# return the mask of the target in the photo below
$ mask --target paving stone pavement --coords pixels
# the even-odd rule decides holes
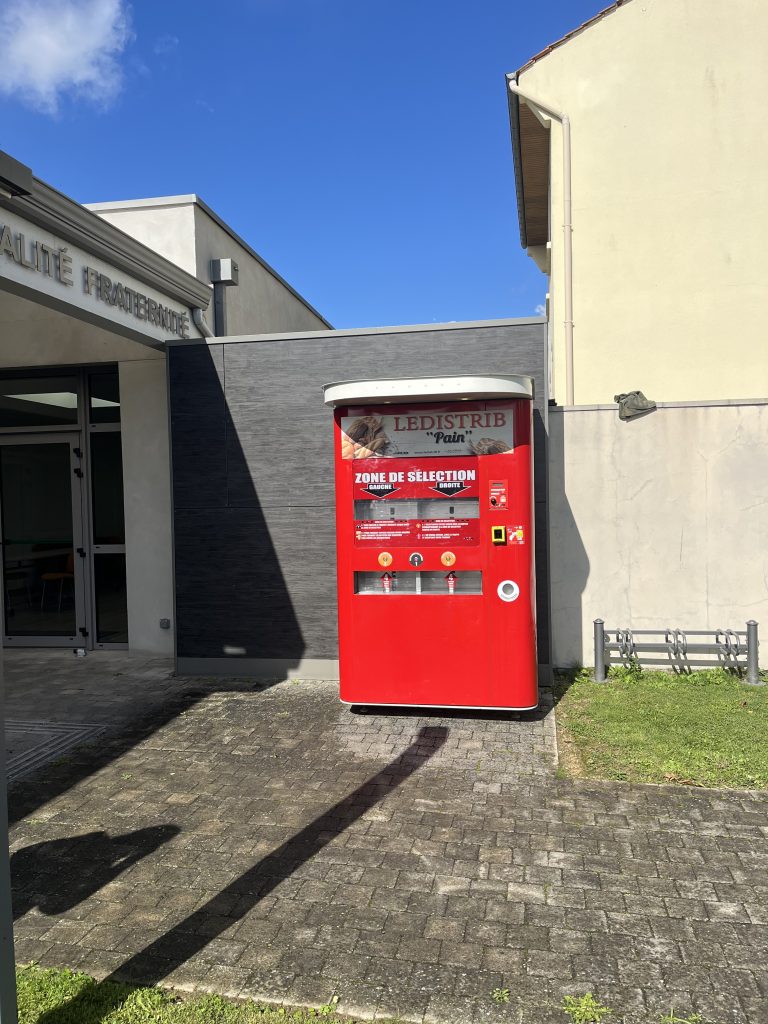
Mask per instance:
[[[338,703],[333,683],[282,683],[269,687],[182,680],[163,706],[101,739],[98,745],[22,781],[12,790],[14,891],[18,959],[80,968],[92,973],[293,1004],[320,1005],[336,994],[345,1013],[433,1024],[545,1024],[566,1019],[558,1007],[564,994],[590,991],[615,1010],[612,1020],[648,1024],[673,1006],[679,1014],[697,1011],[716,1024],[764,1024],[768,1017],[768,868],[766,794],[572,781],[557,778],[553,715],[354,713]],[[510,1003],[497,1006],[489,995],[494,988],[509,988]]]
[[[71,651],[59,649],[22,649],[3,650],[3,672],[5,696],[5,732],[9,779],[13,781],[109,729],[119,728],[136,718],[137,708],[159,708],[188,684],[172,676],[172,659],[124,652],[106,651],[90,652],[86,658],[77,658]]]

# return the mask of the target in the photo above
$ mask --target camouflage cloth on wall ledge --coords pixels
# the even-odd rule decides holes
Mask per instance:
[[[637,390],[625,393],[614,396],[614,400],[619,406],[619,419],[626,420],[645,414],[656,409],[656,402],[652,400],[647,399],[641,391]]]

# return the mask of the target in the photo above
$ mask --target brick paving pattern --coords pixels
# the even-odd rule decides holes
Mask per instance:
[[[356,714],[338,703],[333,683],[287,683],[262,687],[180,680],[153,721],[136,719],[87,750],[18,784],[12,793],[17,958],[115,976],[290,1004],[319,1005],[338,994],[343,1012],[437,1024],[477,1021],[541,1024],[566,1020],[559,1006],[564,994],[591,991],[629,1023],[657,1021],[661,1011],[701,1012],[708,1022],[764,1024],[768,1017],[768,794],[558,780],[553,716]],[[496,1006],[489,994],[495,987],[510,989],[510,1003]]]

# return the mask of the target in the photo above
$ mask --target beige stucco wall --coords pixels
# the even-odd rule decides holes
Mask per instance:
[[[610,627],[707,629],[721,628],[743,629],[747,619],[757,619],[763,630],[762,666],[768,664],[768,403],[665,407],[634,421],[620,422],[616,409],[550,409],[550,540],[553,655],[555,665],[590,664],[593,658],[592,621],[600,616]]]
[[[171,483],[165,358],[161,357],[119,363],[126,536],[126,562],[129,650],[172,655],[174,650],[174,614]],[[171,629],[160,629],[160,618],[171,618]]]
[[[233,258],[239,265],[239,285],[227,288],[227,334],[232,335],[326,329],[327,325],[298,295],[235,238],[197,202],[195,196],[189,196],[124,204],[93,204],[90,208],[111,223],[205,282],[210,282],[209,266],[212,259]],[[210,327],[214,325],[213,300],[205,314]]]
[[[578,404],[611,402],[615,393],[638,388],[658,400],[712,399],[768,395],[768,333],[763,307],[768,276],[768,247],[763,236],[768,223],[768,190],[765,186],[768,140],[756,108],[768,91],[765,41],[768,37],[768,6],[761,0],[732,0],[728,4],[691,0],[632,0],[547,55],[520,76],[520,86],[567,113],[572,122],[575,400]],[[560,125],[551,126],[552,314],[554,331],[554,392],[559,403],[565,402],[562,265],[562,157]]]
[[[102,218],[191,274],[196,276],[194,203],[190,202],[156,205],[131,206],[121,209],[102,209],[103,204],[94,204],[90,207]]]

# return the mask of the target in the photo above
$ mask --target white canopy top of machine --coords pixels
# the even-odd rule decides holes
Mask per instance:
[[[323,387],[324,403],[329,406],[390,404],[423,401],[462,401],[513,398],[532,399],[534,395],[534,381],[530,376],[513,374],[468,374],[455,376],[427,377],[387,378],[373,380],[354,380],[329,383]]]

